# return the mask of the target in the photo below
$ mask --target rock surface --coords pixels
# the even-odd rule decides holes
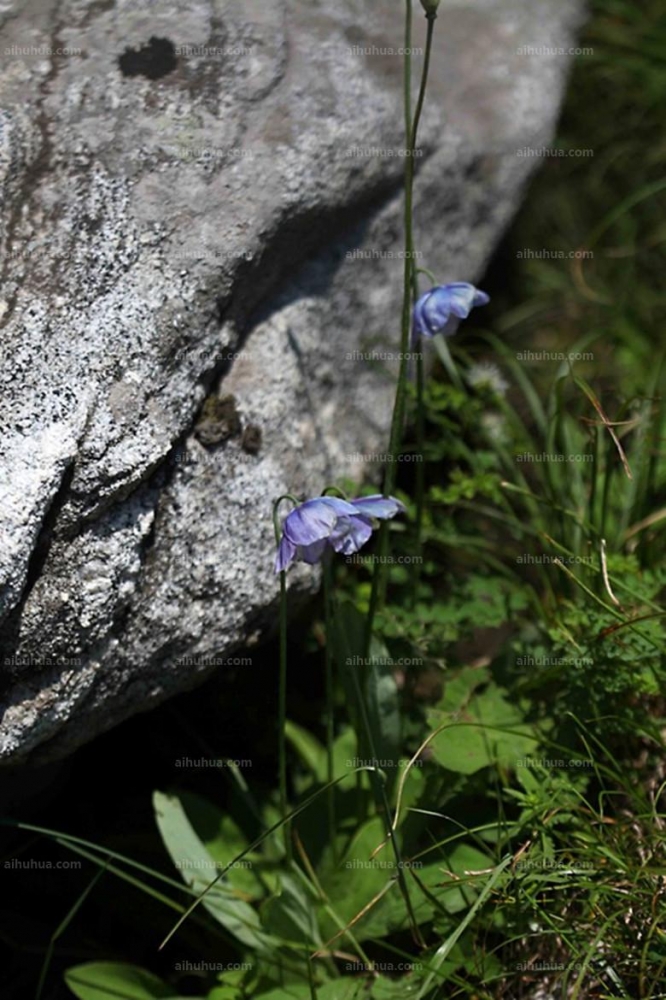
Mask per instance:
[[[0,0],[0,427],[0,763],[56,759],[105,729],[200,680],[271,626],[276,613],[271,501],[284,491],[314,493],[342,474],[364,475],[385,449],[391,401],[390,365],[361,358],[358,352],[389,351],[396,342],[401,290],[401,83],[402,5],[390,0],[22,0]],[[519,156],[519,149],[549,145],[570,59],[561,51],[572,45],[581,14],[581,0],[443,0],[417,170],[416,235],[423,263],[444,280],[477,279],[519,202],[524,183],[539,159]],[[312,591],[316,575],[302,566],[289,576],[295,591]],[[414,45],[423,46],[424,22],[417,3]]]

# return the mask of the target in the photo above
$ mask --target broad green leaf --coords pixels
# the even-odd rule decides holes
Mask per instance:
[[[397,979],[390,979],[384,976],[378,977],[373,983],[369,993],[364,994],[373,1000],[405,1000],[405,998],[415,997],[418,992],[420,980],[416,967],[413,972],[404,973]],[[395,959],[396,964],[400,964],[400,959]],[[415,966],[419,964],[417,959]]]
[[[359,978],[344,977],[333,982],[329,982],[317,988],[317,1000],[365,1000],[369,996],[367,986],[367,981]]]
[[[492,683],[480,694],[475,694],[464,709],[454,713],[432,708],[428,714],[428,722],[433,729],[447,725],[429,744],[438,763],[450,771],[468,775],[496,763],[514,769],[518,760],[528,755],[534,748],[537,741],[530,734],[530,727],[524,723],[519,708],[508,701],[497,686]]]
[[[337,775],[350,774],[350,781],[341,788],[345,790],[353,787],[354,780],[351,776],[358,759],[358,744],[356,734],[351,726],[345,726],[340,733],[333,744],[333,759],[334,773]]]
[[[368,992],[368,981],[359,977],[343,977],[316,987],[316,994],[317,1000],[368,1000],[368,998],[374,998],[375,994]],[[292,986],[275,990],[267,994],[263,994],[255,999],[258,1000],[288,1000],[292,997],[296,1000],[311,1000],[312,995],[308,986]]]
[[[322,784],[327,781],[327,761],[326,750],[318,740],[307,730],[288,720],[285,725],[285,736],[302,761],[315,777],[316,781]]]
[[[207,995],[206,1000],[242,1000],[243,994],[240,987],[224,984],[213,988]]]
[[[232,863],[248,846],[248,840],[230,815],[208,800],[193,793],[179,793],[179,800],[194,831],[210,855],[220,868]],[[229,869],[224,878],[225,883],[242,892],[244,897],[263,898],[265,890],[261,880],[255,870],[264,860],[255,854],[248,854]]]
[[[489,681],[490,677],[489,671],[485,668],[464,667],[451,677],[447,677],[442,697],[437,707],[441,712],[455,712],[461,710],[469,701],[474,691]]]
[[[315,949],[323,944],[317,925],[316,902],[295,877],[287,873],[282,873],[279,877],[279,893],[268,899],[261,909],[263,923],[267,930],[286,942],[304,943]]]
[[[312,995],[308,985],[302,985],[288,984],[275,989],[269,991],[269,992],[258,995],[254,1000],[311,1000]]]
[[[394,855],[389,845],[376,857],[371,857],[376,848],[387,838],[385,828],[379,817],[375,817],[358,828],[339,863],[335,864],[328,853],[318,874],[322,887],[334,910],[346,925],[379,893],[389,885],[396,872]],[[338,932],[338,927],[322,912],[322,934],[326,940]],[[365,936],[364,929],[368,918],[364,917],[354,927],[354,934],[360,941]],[[399,894],[399,887],[395,884],[387,892]]]
[[[147,970],[130,964],[107,962],[93,962],[74,967],[66,971],[64,976],[66,985],[79,1000],[160,1000],[165,997],[171,1000],[181,1000],[171,987]]]
[[[398,867],[393,849],[387,843],[377,854],[374,850],[386,840],[386,830],[380,818],[375,817],[359,827],[338,864],[334,864],[328,853],[318,873],[322,887],[333,909],[341,920],[347,925],[368,906],[367,911],[353,927],[354,936],[360,941],[370,937],[381,937],[406,926],[405,904],[397,881]],[[322,909],[320,916],[323,938],[327,940],[338,932],[339,928]],[[410,895],[416,901],[421,894],[410,886]],[[426,920],[431,915],[429,909],[423,915]],[[405,866],[409,864],[408,859],[402,859]]]
[[[165,846],[185,883],[198,894],[204,891],[220,872],[219,863],[210,854],[192,827],[179,797],[155,792],[153,802],[157,823]],[[226,885],[224,879],[220,879],[204,898],[202,903],[221,925],[241,943],[259,952],[270,952],[272,944],[270,940],[262,931],[258,914],[249,904],[238,898],[235,890]]]
[[[415,918],[419,924],[430,922],[436,914],[441,914],[442,910],[453,916],[467,909],[482,886],[485,876],[470,874],[492,869],[494,863],[491,857],[471,846],[460,844],[451,851],[446,861],[422,863],[418,860],[405,861],[407,880]],[[380,937],[390,932],[407,929],[408,924],[404,901],[401,894],[388,893],[369,916],[363,926],[366,936]]]

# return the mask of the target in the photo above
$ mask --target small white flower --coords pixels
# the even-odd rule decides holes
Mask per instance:
[[[509,440],[506,421],[502,414],[493,411],[489,411],[482,414],[481,419],[481,424],[489,442],[498,445],[506,445]]]
[[[467,383],[474,388],[485,388],[497,395],[504,395],[509,386],[496,365],[492,362],[484,361],[471,365],[466,375]]]

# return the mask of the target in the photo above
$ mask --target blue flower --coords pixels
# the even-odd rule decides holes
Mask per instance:
[[[285,570],[297,559],[313,565],[320,560],[328,546],[345,555],[350,555],[358,551],[370,538],[373,530],[373,519],[388,519],[405,510],[404,505],[397,499],[375,495],[348,501],[330,496],[322,496],[304,502],[289,513],[283,524],[283,533],[275,563],[276,573]]]
[[[467,318],[472,308],[488,304],[490,298],[486,293],[465,282],[456,282],[433,288],[418,299],[413,309],[412,336],[412,345],[416,344],[420,336],[431,337],[440,332],[447,336],[455,332],[455,320]]]

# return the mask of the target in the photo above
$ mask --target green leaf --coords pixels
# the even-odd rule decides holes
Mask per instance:
[[[323,944],[319,931],[314,900],[295,877],[283,872],[279,877],[279,892],[264,904],[261,911],[264,926],[269,931],[286,942],[304,943],[311,947],[318,948]]]
[[[433,729],[446,725],[444,729],[433,738],[429,745],[437,762],[448,770],[467,775],[473,774],[483,768],[495,764],[515,768],[517,760],[528,755],[534,748],[537,739],[531,735],[530,727],[524,722],[519,708],[507,700],[499,687],[492,683],[480,694],[474,695],[466,707],[455,713],[432,709],[428,714],[428,721]]]
[[[389,844],[374,857],[371,857],[376,848],[386,840],[386,830],[380,817],[374,817],[357,829],[338,865],[333,863],[329,853],[318,874],[322,887],[333,909],[344,923],[348,923],[394,880],[397,871],[395,857]],[[321,916],[323,937],[327,940],[339,931],[339,927],[322,912]],[[378,937],[388,932],[390,926],[377,915],[374,907],[370,912],[374,916],[373,926]],[[368,935],[366,930],[370,917],[366,914],[353,928],[354,935],[359,941]],[[396,882],[387,891],[387,895],[394,893],[400,898],[401,906],[397,917],[401,924],[405,907]],[[386,899],[385,895],[376,905],[379,913],[384,913],[382,908]],[[382,929],[377,932],[377,925]]]
[[[178,796],[154,792],[153,802],[156,819],[165,846],[185,883],[199,895],[216,878],[220,870],[220,863],[213,858],[196,833]],[[271,941],[262,931],[258,914],[249,904],[238,898],[237,893],[220,879],[203,900],[202,904],[228,932],[243,944],[259,952],[271,952]]]
[[[287,719],[285,726],[285,736],[304,764],[311,772],[318,783],[324,784],[327,779],[327,757],[325,748],[310,732]]]
[[[413,973],[394,980],[381,976],[374,981],[371,987],[370,992],[365,994],[373,1000],[405,1000],[405,998],[416,996],[420,984],[418,976]]]
[[[308,985],[285,984],[276,989],[271,990],[267,993],[263,993],[257,996],[255,1000],[311,1000],[312,994]]]
[[[348,977],[344,977],[333,982],[329,982],[317,988],[317,1000],[364,1000],[369,996],[366,982],[356,978]]]
[[[92,962],[68,969],[64,976],[66,985],[79,1000],[157,1000],[157,998],[170,998],[170,1000],[184,1000],[176,995],[173,989],[152,973],[139,967],[130,964],[107,962]]]
[[[262,898],[265,894],[265,888],[255,869],[263,863],[263,858],[255,854],[249,854],[234,864],[235,859],[244,852],[248,845],[248,840],[233,818],[212,802],[194,793],[184,792],[179,794],[180,802],[193,829],[214,861],[218,863],[219,869],[231,864],[230,870],[225,874],[224,881],[238,890],[246,897]]]
[[[208,994],[206,1000],[242,1000],[243,996],[242,990],[236,986],[224,984],[213,988]]]

